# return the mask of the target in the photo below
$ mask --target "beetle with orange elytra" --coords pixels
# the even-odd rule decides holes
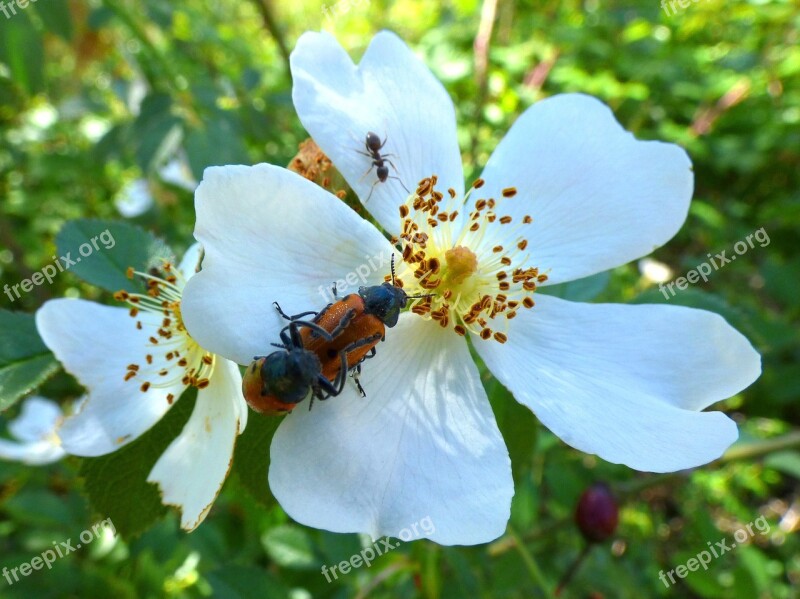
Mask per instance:
[[[358,293],[350,294],[327,306],[310,321],[329,332],[337,331],[332,340],[326,338],[313,329],[307,328],[302,331],[304,347],[316,353],[322,364],[323,374],[331,380],[335,378],[340,369],[337,357],[341,351],[347,350],[347,360],[361,395],[366,396],[357,378],[362,361],[375,356],[377,343],[384,340],[386,327],[392,328],[397,324],[400,313],[409,300],[427,296],[409,296],[397,283],[394,264],[394,255],[391,264],[391,280],[378,285],[359,288]],[[307,312],[288,317],[276,303],[276,307],[285,319],[293,321],[315,312]],[[332,293],[337,297],[335,284]]]
[[[336,356],[338,367],[332,378],[325,375],[320,359],[316,353],[305,347],[301,331],[313,330],[319,338],[331,342],[344,330],[354,314],[349,312],[330,332],[311,322],[294,319],[279,332],[282,343],[271,344],[282,349],[265,356],[256,356],[246,370],[242,384],[243,394],[249,406],[257,412],[274,415],[281,415],[292,411],[300,401],[311,393],[310,410],[314,399],[324,400],[341,394],[350,368],[347,362],[348,352],[357,350],[361,345],[367,344],[370,340],[357,340],[343,347]]]
[[[391,282],[369,287],[360,287],[358,293],[348,295],[327,306],[319,312],[309,311],[290,316],[285,313],[276,301],[274,305],[281,316],[290,322],[281,332],[283,344],[277,346],[286,349],[288,355],[277,352],[265,357],[257,357],[246,372],[243,387],[248,404],[258,411],[269,413],[287,413],[311,391],[313,399],[323,400],[342,393],[346,373],[351,372],[362,397],[367,396],[358,379],[362,363],[375,355],[377,343],[385,339],[385,327],[394,327],[408,300],[426,296],[409,296],[396,282],[393,255],[391,269]],[[314,314],[311,321],[301,319]],[[332,293],[337,296],[335,284]]]

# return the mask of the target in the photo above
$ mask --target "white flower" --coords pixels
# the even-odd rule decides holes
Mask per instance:
[[[160,178],[165,182],[169,183],[187,191],[194,192],[198,184],[192,174],[191,169],[185,156],[182,153],[177,156],[172,158],[169,162],[159,169],[158,173]]]
[[[7,460],[17,461],[30,465],[42,465],[51,463],[59,460],[66,455],[60,444],[55,432],[58,424],[64,416],[58,404],[48,399],[36,396],[31,396],[23,402],[20,414],[16,419],[8,423],[8,431],[15,440],[0,439],[0,458]]]
[[[190,531],[202,522],[218,494],[230,468],[236,436],[242,432],[246,424],[247,408],[241,393],[241,375],[236,364],[207,352],[187,334],[181,314],[181,293],[186,280],[192,276],[201,257],[198,243],[188,251],[178,269],[165,264],[163,277],[138,272],[148,283],[148,294],[117,293],[117,298],[128,303],[131,309],[106,306],[82,300],[60,299],[46,302],[36,314],[37,327],[44,341],[62,363],[88,390],[88,398],[75,415],[66,419],[58,431],[62,445],[69,454],[92,457],[111,453],[142,435],[156,423],[191,384],[198,389],[196,403],[189,421],[153,467],[147,480],[159,485],[164,503],[178,507],[182,513],[181,526]]]
[[[125,186],[120,192],[115,201],[115,205],[120,215],[126,218],[135,218],[147,212],[154,205],[154,199],[150,191],[147,179],[140,178],[132,181]]]
[[[513,490],[509,457],[463,335],[497,378],[548,427],[573,447],[640,470],[669,471],[700,465],[716,458],[737,438],[736,424],[722,413],[700,411],[748,386],[760,373],[760,359],[747,340],[716,314],[676,306],[579,304],[534,292],[538,287],[578,279],[641,257],[671,238],[686,218],[693,185],[690,160],[678,146],[639,141],[622,129],[606,106],[585,95],[562,95],[540,102],[522,114],[489,160],[480,181],[465,196],[453,105],[442,86],[394,34],[377,34],[357,67],[329,33],[306,33],[292,54],[293,98],[303,124],[400,249],[333,196],[284,169],[268,165],[208,168],[196,196],[196,237],[207,249],[203,271],[187,285],[184,312],[188,329],[202,344],[242,364],[265,352],[284,324],[270,303],[277,300],[288,314],[324,307],[318,291],[349,274],[369,272],[365,285],[383,283],[392,252],[403,257],[397,273],[408,293],[433,293],[431,300],[416,300],[363,368],[364,400],[350,386],[342,396],[295,411],[280,424],[272,443],[269,479],[274,495],[291,517],[305,524],[334,531],[390,535],[426,516],[437,526],[431,538],[442,544],[486,543],[504,532]],[[391,155],[390,175],[401,178],[380,183],[361,142],[371,130],[387,141],[381,152]]]

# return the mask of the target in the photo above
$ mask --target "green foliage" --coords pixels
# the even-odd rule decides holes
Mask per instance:
[[[0,412],[11,406],[23,396],[29,393],[40,385],[57,370],[58,366],[52,354],[44,344],[38,334],[33,315],[0,310]]]
[[[267,480],[267,476],[269,465],[269,448],[274,434],[283,418],[250,413],[245,431],[237,440],[236,444],[232,471],[255,500],[269,507],[275,505]]]
[[[158,486],[145,481],[158,459],[187,422],[193,407],[196,393],[186,392],[176,403],[174,407],[150,430],[139,438],[113,453],[104,456],[84,459],[80,471],[84,489],[95,513],[104,518],[110,517],[118,533],[127,539],[146,530],[168,510],[163,506]]]
[[[77,263],[69,269],[85,281],[108,291],[114,292],[120,290],[132,291],[141,289],[141,282],[128,277],[127,272],[129,266],[142,273],[152,267],[160,267],[166,260],[174,263],[175,258],[170,249],[160,240],[138,227],[122,222],[105,221],[96,219],[79,219],[67,222],[56,237],[56,243],[59,256],[68,256]],[[89,242],[94,242],[96,248]],[[88,248],[85,252],[81,248]]]

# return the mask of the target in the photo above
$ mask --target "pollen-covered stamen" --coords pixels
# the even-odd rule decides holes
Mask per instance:
[[[161,271],[152,268],[147,274],[130,268],[127,272],[129,278],[142,277],[147,287],[146,293],[133,293],[122,290],[114,294],[114,298],[130,305],[129,315],[136,320],[136,329],[148,331],[149,347],[141,364],[129,364],[123,379],[135,383],[144,394],[152,388],[167,388],[180,385],[193,386],[202,389],[208,386],[215,366],[215,356],[201,348],[187,333],[181,314],[181,296],[185,281],[183,275],[169,263],[164,263]],[[176,397],[171,393],[166,396],[170,405]]]
[[[527,232],[534,219],[529,216],[518,218],[500,212],[503,202],[512,201],[517,192],[514,187],[503,188],[499,198],[480,198],[471,202],[470,196],[484,185],[482,178],[475,181],[463,200],[457,199],[454,189],[448,189],[446,195],[436,191],[437,176],[421,180],[415,192],[400,209],[401,233],[395,241],[400,244],[405,271],[400,276],[413,275],[413,282],[404,286],[409,294],[430,294],[411,303],[411,312],[435,321],[442,327],[452,326],[457,335],[465,335],[468,330],[485,340],[492,339],[504,344],[507,340],[508,320],[513,319],[521,309],[528,309],[534,306],[533,294],[537,285],[548,278],[538,268],[525,266],[529,261]],[[461,211],[466,218],[466,223],[455,228],[451,223],[456,222]]]

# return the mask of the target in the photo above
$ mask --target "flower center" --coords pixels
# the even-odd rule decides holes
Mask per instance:
[[[446,268],[442,276],[443,282],[448,285],[459,286],[468,278],[478,270],[478,263],[477,256],[468,247],[458,246],[445,251],[445,258]]]
[[[444,328],[451,326],[458,335],[465,335],[468,330],[486,340],[491,338],[501,343],[507,342],[508,320],[514,319],[520,309],[531,309],[534,305],[533,295],[537,285],[548,278],[537,268],[524,266],[529,263],[528,241],[524,234],[534,220],[526,215],[516,224],[512,216],[498,214],[499,207],[517,194],[513,186],[503,189],[501,198],[478,198],[471,207],[466,224],[458,223],[459,211],[468,205],[469,196],[485,184],[480,178],[474,183],[462,201],[457,201],[455,190],[449,189],[446,204],[445,195],[435,189],[438,178],[434,175],[421,181],[415,193],[400,207],[401,233],[393,242],[402,246],[403,267],[398,278],[409,294],[428,295],[412,302],[411,309],[414,313],[436,321]]]
[[[136,320],[136,329],[150,331],[144,362],[128,364],[124,379],[142,381],[139,388],[144,394],[151,388],[166,388],[180,384],[187,386],[191,385],[201,389],[207,387],[215,365],[215,356],[198,345],[187,332],[181,315],[181,294],[186,281],[181,273],[169,263],[163,263],[163,273],[154,268],[147,274],[128,268],[128,278],[139,276],[146,282],[147,292],[143,294],[119,291],[114,294],[115,299],[127,303],[130,307],[129,315]],[[171,392],[166,399],[171,404],[176,398]]]

